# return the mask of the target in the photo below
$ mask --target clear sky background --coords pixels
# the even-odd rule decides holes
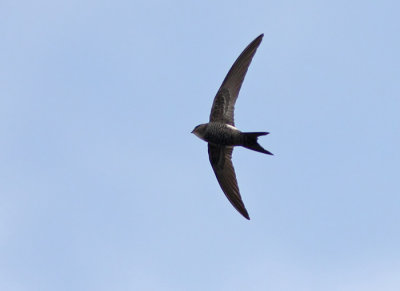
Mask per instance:
[[[130,1],[21,1],[1,0],[0,8],[0,290],[14,291],[127,290],[227,290],[400,291],[400,34],[399,1]],[[249,69],[236,106],[236,126],[243,131],[270,131],[270,135],[261,138],[259,143],[276,155],[268,156],[240,148],[235,149],[233,158],[243,198],[252,219],[248,221],[235,211],[221,191],[209,164],[206,144],[190,133],[196,124],[207,122],[213,98],[230,67],[244,48],[261,33],[265,35]]]

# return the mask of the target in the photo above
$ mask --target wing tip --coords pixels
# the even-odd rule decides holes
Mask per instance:
[[[254,40],[259,40],[261,42],[264,36],[264,33],[262,33]]]
[[[237,209],[238,211],[242,216],[248,220],[250,220],[249,214],[248,213],[246,209],[244,208],[242,209]]]

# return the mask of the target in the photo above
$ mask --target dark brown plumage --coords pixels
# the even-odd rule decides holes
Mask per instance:
[[[242,214],[246,219],[250,219],[241,197],[232,160],[233,146],[242,146],[266,154],[272,154],[260,146],[257,141],[258,136],[269,134],[266,132],[243,133],[234,127],[234,110],[236,101],[242,84],[250,64],[255,53],[263,38],[263,33],[247,46],[232,66],[218,91],[214,99],[210,115],[209,123],[197,126],[192,132],[200,138],[208,142],[208,149],[209,159],[217,179],[225,195],[238,212]]]

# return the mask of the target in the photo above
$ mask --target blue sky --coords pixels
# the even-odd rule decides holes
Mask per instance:
[[[0,4],[0,289],[9,291],[42,290],[342,290],[400,290],[400,183],[400,84],[399,1],[22,1],[3,0]],[[227,201],[218,185],[208,161],[206,144],[190,133],[194,126],[207,121],[214,96],[228,70],[242,50],[261,32],[266,34],[249,70],[236,106],[236,126],[244,131],[270,131],[270,135],[261,138],[259,143],[276,155],[271,157],[239,148],[234,151],[234,163],[243,198],[252,220],[243,219]]]

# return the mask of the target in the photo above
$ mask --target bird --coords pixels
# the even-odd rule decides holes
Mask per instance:
[[[237,98],[249,66],[265,34],[261,34],[250,43],[239,56],[234,63],[223,81],[213,101],[208,123],[201,124],[196,126],[191,133],[208,143],[208,150],[209,160],[221,188],[227,198],[236,210],[244,217],[250,221],[250,218],[241,196],[232,160],[233,147],[240,146],[263,154],[274,155],[262,147],[257,140],[259,136],[263,136],[269,134],[269,132],[243,132],[235,127],[234,116],[235,105]]]

